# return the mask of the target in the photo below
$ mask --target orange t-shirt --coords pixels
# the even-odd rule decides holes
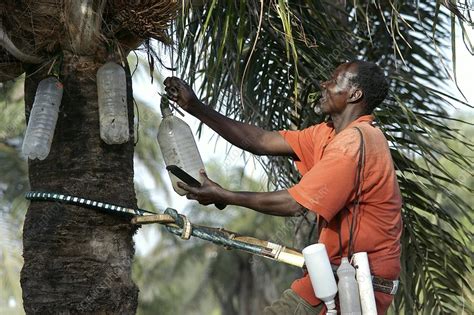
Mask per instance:
[[[354,252],[368,252],[371,274],[388,279],[397,279],[400,272],[400,240],[402,229],[401,210],[402,200],[388,144],[382,132],[371,124],[374,116],[366,115],[358,118],[336,135],[332,123],[322,123],[300,131],[280,131],[280,133],[290,145],[300,160],[295,162],[303,177],[299,183],[287,190],[291,196],[304,207],[319,214],[328,224],[321,230],[319,242],[325,244],[331,263],[336,265],[340,263],[338,230],[340,219],[343,255],[347,257],[350,225],[352,221],[353,203],[356,190],[356,177],[358,170],[360,138],[359,132],[353,127],[357,126],[363,132],[365,151],[365,156],[362,175],[362,188],[359,208],[354,230]],[[322,302],[315,297],[308,274],[291,284],[294,291],[313,306]],[[375,292],[378,314],[384,314],[394,297],[380,292]],[[335,216],[346,207],[349,211],[343,210],[339,219]]]

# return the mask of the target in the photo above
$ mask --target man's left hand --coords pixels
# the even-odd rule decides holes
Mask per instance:
[[[196,200],[201,204],[206,205],[218,203],[224,203],[225,205],[224,195],[227,191],[219,185],[208,178],[204,170],[201,170],[200,173],[202,181],[202,185],[199,187],[192,187],[182,182],[178,182],[178,186],[188,192],[186,195],[187,199]]]

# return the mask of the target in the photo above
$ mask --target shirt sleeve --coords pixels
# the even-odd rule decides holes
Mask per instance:
[[[311,165],[310,165],[313,158],[314,146],[314,141],[313,139],[315,131],[316,126],[312,126],[299,131],[287,130],[278,131],[285,140],[291,147],[295,153],[298,158],[295,162],[298,169],[301,174],[304,174],[310,169]]]
[[[358,140],[353,132],[347,132],[343,135],[329,144],[321,160],[314,165],[302,178],[300,182],[287,190],[291,196],[300,204],[306,208],[319,214],[328,222],[354,198],[355,184],[358,159]]]

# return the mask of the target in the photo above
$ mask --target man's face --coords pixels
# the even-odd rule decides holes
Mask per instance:
[[[322,114],[330,114],[341,113],[347,107],[347,101],[350,96],[352,86],[350,82],[351,78],[356,77],[357,65],[345,63],[337,67],[329,80],[321,83],[321,98],[319,102]]]

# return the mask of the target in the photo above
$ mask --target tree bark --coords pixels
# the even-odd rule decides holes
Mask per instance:
[[[24,308],[27,314],[132,314],[136,312],[138,290],[131,278],[131,268],[134,250],[132,237],[135,231],[128,218],[64,204],[32,201],[27,213],[23,230],[24,264],[21,274]],[[133,138],[123,145],[107,145],[100,138],[96,78],[97,69],[102,64],[90,57],[80,57],[65,53],[60,78],[64,85],[64,94],[51,152],[45,161],[29,161],[29,177],[32,190],[67,193],[130,207],[137,207],[133,181]],[[25,84],[25,100],[27,117],[32,105],[37,85],[44,75],[41,71],[28,71]],[[130,134],[133,135],[133,107],[131,96],[131,78],[128,74],[128,95]]]

